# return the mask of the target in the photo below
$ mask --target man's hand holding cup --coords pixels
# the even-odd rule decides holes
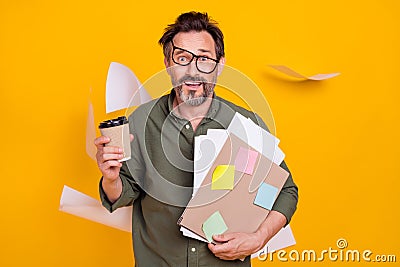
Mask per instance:
[[[126,117],[118,117],[117,119],[104,121],[99,126],[102,136],[96,138],[94,142],[97,148],[96,159],[100,170],[103,176],[102,186],[110,201],[113,202],[118,199],[122,191],[122,183],[119,178],[119,174],[122,162],[130,159],[131,155],[130,143],[133,139],[133,135],[129,134],[129,125]]]

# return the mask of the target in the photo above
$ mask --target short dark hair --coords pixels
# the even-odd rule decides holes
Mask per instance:
[[[171,53],[171,47],[170,43],[176,34],[180,32],[184,32],[197,31],[195,32],[207,31],[212,37],[215,43],[216,56],[218,60],[225,55],[224,48],[224,44],[223,35],[222,31],[218,28],[218,23],[210,18],[207,13],[205,13],[190,11],[192,12],[183,13],[176,19],[174,24],[170,24],[165,28],[164,33],[158,42],[163,48],[164,57],[169,58]]]

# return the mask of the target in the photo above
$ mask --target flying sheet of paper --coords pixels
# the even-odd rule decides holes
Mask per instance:
[[[286,66],[282,65],[268,65],[271,67],[278,71],[279,71],[287,75],[295,78],[313,80],[325,80],[340,75],[340,73],[321,74],[317,74],[310,76],[305,76],[301,74]]]
[[[61,196],[59,210],[64,212],[102,224],[125,231],[130,232],[132,231],[132,206],[120,208],[111,213],[105,209],[99,201],[65,185]]]
[[[234,183],[235,166],[231,165],[220,165],[215,168],[215,169],[213,173],[212,178],[211,190],[229,190],[233,189]]]
[[[202,229],[209,243],[210,241],[210,244],[213,240],[212,236],[217,234],[221,234],[225,232],[228,228],[222,216],[219,211],[217,211],[211,215],[202,225]]]
[[[96,148],[94,144],[94,141],[96,137],[96,131],[94,117],[93,105],[92,105],[91,101],[89,101],[88,110],[87,120],[86,133],[86,151],[90,158],[91,158],[96,161]]]
[[[109,67],[107,79],[106,84],[106,113],[128,108],[134,106],[138,106],[142,104],[151,100],[151,97],[142,85],[134,73],[127,67],[122,64],[114,62],[111,62]]]

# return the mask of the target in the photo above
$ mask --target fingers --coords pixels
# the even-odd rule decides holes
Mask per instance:
[[[103,162],[112,161],[117,161],[123,158],[124,156],[122,149],[117,147],[105,147],[103,148],[98,150],[96,154],[96,158],[99,165],[105,163]]]
[[[230,251],[231,249],[231,243],[227,242],[226,243],[220,244],[215,244],[215,245],[211,243],[208,246],[211,251],[215,254],[225,253]]]
[[[105,170],[109,169],[113,167],[121,167],[122,165],[122,163],[116,160],[108,160],[101,163],[100,169]]]
[[[247,234],[239,233],[226,233],[228,234],[213,235],[213,239],[220,243],[214,244],[208,244],[208,247],[213,254],[217,257],[224,260],[228,260],[243,259],[247,255],[251,254],[248,248],[247,249],[247,244],[249,240]]]
[[[103,146],[110,142],[110,138],[105,136],[101,136],[96,138],[94,142],[97,148],[96,158],[98,166],[103,175],[103,178],[106,180],[112,181],[118,178],[120,169],[122,165],[122,163],[118,161],[124,157],[122,148],[113,146]]]
[[[109,138],[106,136],[101,136],[97,138],[94,141],[95,146],[98,148],[105,145],[105,144],[110,142],[110,138]]]
[[[97,153],[98,155],[100,151],[100,154],[115,154],[122,153],[122,148],[113,146],[104,146],[104,145],[109,143],[112,140],[108,137],[103,135],[99,137],[98,137],[94,140],[94,144],[97,148]],[[115,159],[117,159],[116,157]]]
[[[225,234],[213,235],[213,240],[214,240],[220,243],[228,242],[229,240],[234,239],[236,235],[234,234],[236,233],[232,233],[228,234]]]
[[[239,258],[236,254],[237,253],[235,249],[230,243],[231,242],[226,242],[228,243],[213,245],[215,244],[210,243],[209,242],[208,247],[213,254],[217,257],[224,260],[233,260]]]
[[[98,162],[101,163],[108,160],[118,160],[123,158],[123,149],[119,147],[110,146],[104,147],[98,144],[96,156]]]
[[[113,154],[123,153],[123,149],[119,147],[111,146],[105,146],[107,147],[103,147],[100,149],[104,152],[102,153]]]
[[[123,158],[125,156],[121,153],[103,153],[101,160],[103,162],[109,161],[112,160],[119,160]]]
[[[133,134],[130,134],[130,141],[132,142],[134,138]]]

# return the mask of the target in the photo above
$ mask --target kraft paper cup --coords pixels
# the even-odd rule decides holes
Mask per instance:
[[[126,117],[124,116],[116,119],[104,121],[100,123],[99,128],[102,135],[109,137],[111,141],[104,146],[114,146],[122,148],[124,157],[124,158],[117,161],[121,162],[131,159],[130,133],[129,132],[129,123]]]

